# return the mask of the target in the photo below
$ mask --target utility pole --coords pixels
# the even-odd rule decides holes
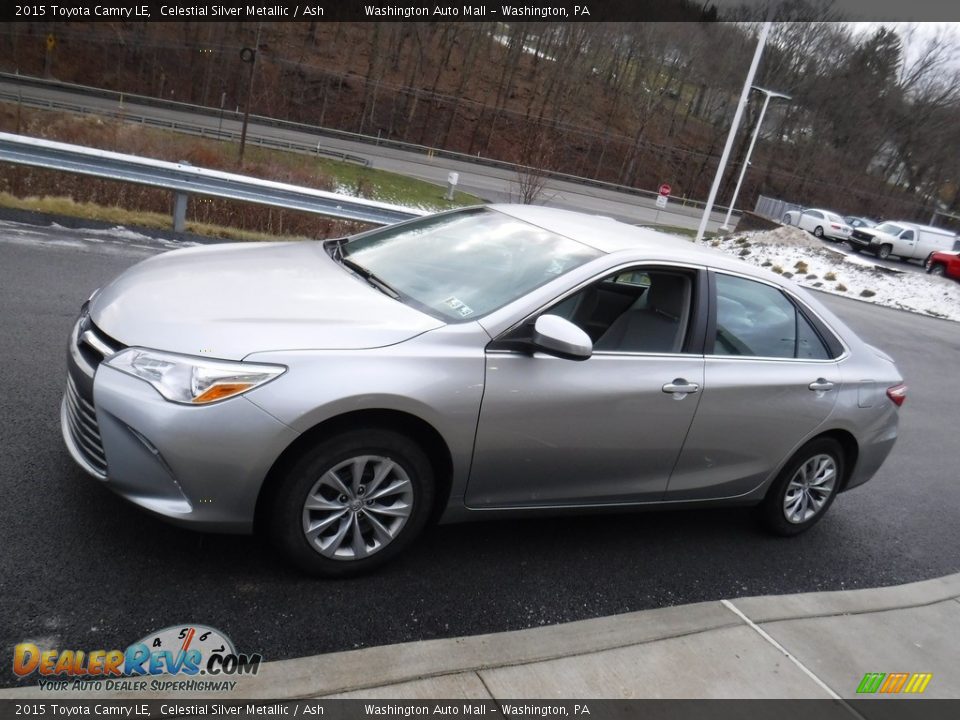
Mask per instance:
[[[703,240],[706,228],[719,188],[722,178],[742,116],[744,109],[771,25],[771,21],[767,21],[763,24],[751,65],[748,72],[720,161],[698,229],[695,241],[698,242]]]
[[[242,48],[240,55],[242,61],[250,64],[249,76],[245,102],[244,117],[243,117],[238,160],[238,166],[242,165],[245,147],[251,98],[258,52],[262,22],[258,22],[254,48]]]
[[[765,99],[748,148],[741,171],[731,199],[729,205],[727,214],[721,229],[726,231],[730,229],[729,224],[731,217],[745,174],[750,163],[750,159],[759,134],[760,128],[762,124],[769,102],[772,97],[790,100],[790,96],[776,92],[757,86],[751,88],[765,94]]]

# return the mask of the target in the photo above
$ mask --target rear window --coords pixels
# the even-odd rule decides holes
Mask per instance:
[[[783,293],[770,285],[739,277],[716,274],[717,309],[716,314],[716,334],[714,338],[714,354],[755,357],[823,360],[831,358],[830,351],[814,328]]]

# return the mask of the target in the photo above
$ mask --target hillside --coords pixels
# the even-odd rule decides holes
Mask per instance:
[[[668,180],[678,195],[701,198],[706,195],[752,50],[751,27],[725,23],[321,23],[25,23],[0,29],[0,68],[215,107],[243,108],[252,64],[241,61],[241,50],[259,45],[249,107],[256,113],[521,163],[648,189]],[[841,25],[784,24],[772,35],[760,72],[762,82],[792,94],[792,103],[770,109],[740,201],[750,207],[759,191],[810,205],[826,204],[851,213],[928,218],[933,207],[958,207],[957,159],[929,159],[924,123],[937,130],[940,145],[956,141],[944,119],[958,117],[958,92],[938,93],[939,60],[908,77],[895,41],[854,38]],[[728,175],[735,175],[760,103],[749,107]],[[928,98],[914,89],[929,86],[932,105],[916,108]],[[866,92],[869,104],[860,109],[853,92]],[[47,34],[56,37],[55,49],[47,51]],[[732,188],[729,181],[718,199],[723,202]],[[851,99],[838,108],[838,92]]]

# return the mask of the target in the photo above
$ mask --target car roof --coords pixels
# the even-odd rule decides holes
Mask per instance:
[[[630,225],[608,217],[540,206],[504,204],[491,204],[489,208],[586,245],[606,254],[622,252],[634,255],[638,249],[642,251],[645,259],[652,260],[676,261],[730,270],[768,280],[775,279],[782,284],[782,280],[773,274],[713,248],[652,229]]]

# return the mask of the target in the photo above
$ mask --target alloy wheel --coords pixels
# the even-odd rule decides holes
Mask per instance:
[[[837,465],[833,457],[827,454],[817,454],[808,459],[798,468],[789,482],[784,495],[783,506],[784,517],[791,523],[799,524],[809,520],[820,512],[833,494],[837,477]]]
[[[389,457],[377,455],[358,455],[338,463],[322,475],[309,492],[303,505],[302,518],[303,533],[311,547],[325,557],[337,560],[359,560],[379,551],[396,538],[410,517],[414,502],[413,484],[404,468]]]

